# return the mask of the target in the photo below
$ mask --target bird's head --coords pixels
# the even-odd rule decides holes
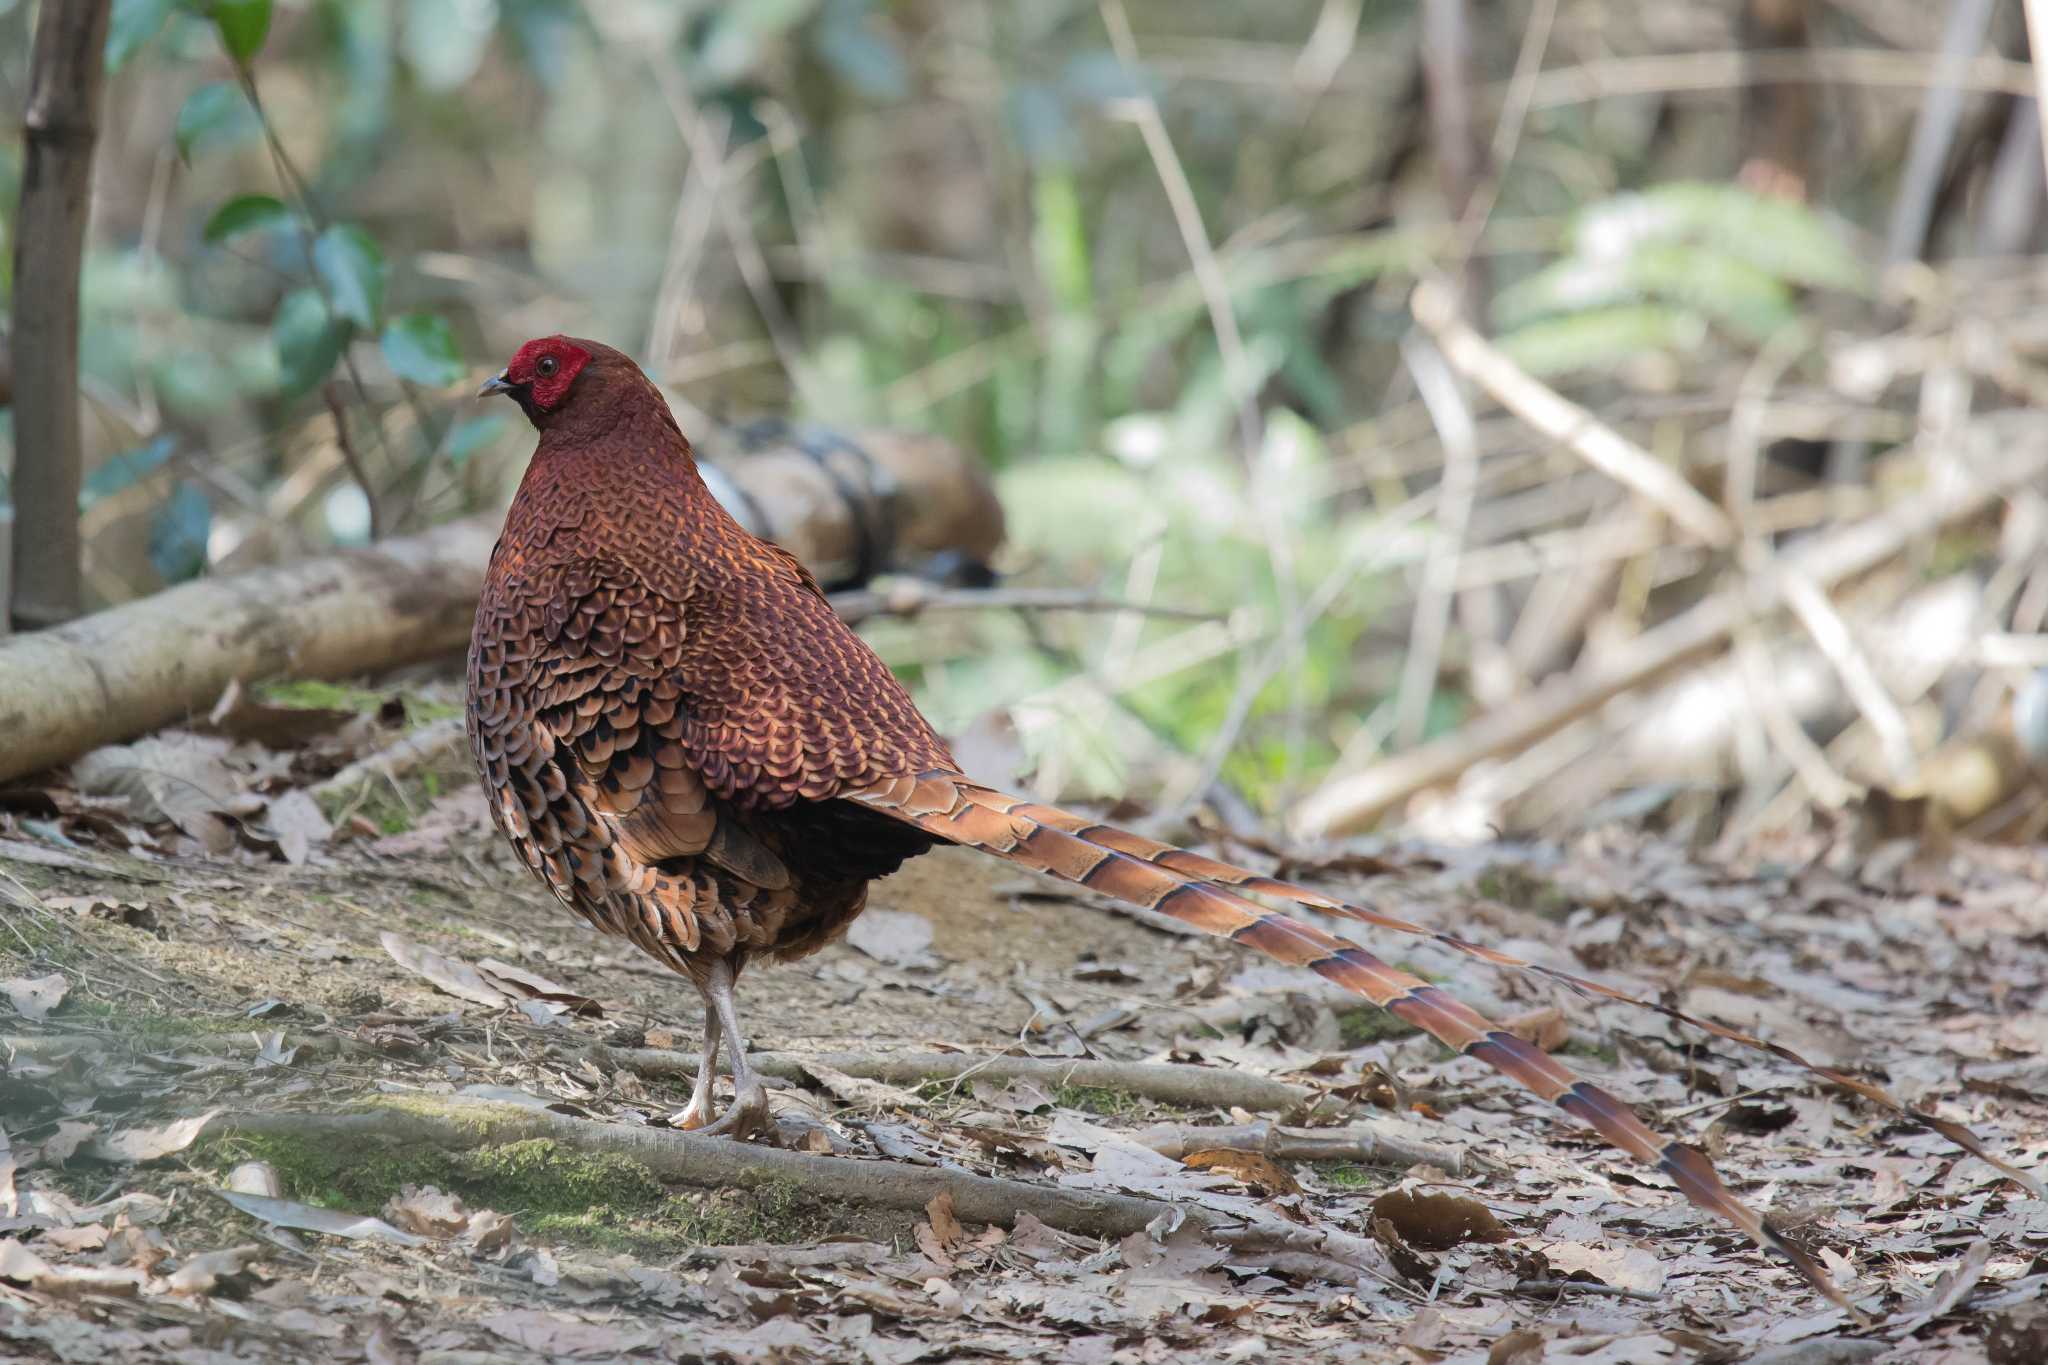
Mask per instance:
[[[598,355],[625,358],[594,342],[557,335],[530,340],[519,348],[505,368],[481,387],[478,397],[504,393],[514,399],[537,428],[545,426],[570,398],[574,384]]]

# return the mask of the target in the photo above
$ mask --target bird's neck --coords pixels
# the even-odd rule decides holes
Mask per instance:
[[[583,432],[557,428],[544,431],[509,510],[502,543],[520,548],[528,562],[616,556],[623,549],[628,527],[662,526],[686,539],[722,512],[698,470],[687,440],[681,436],[664,410],[652,419],[627,414],[595,440]]]

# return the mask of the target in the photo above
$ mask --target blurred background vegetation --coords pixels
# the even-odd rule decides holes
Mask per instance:
[[[1211,612],[1209,621],[1001,610],[872,622],[863,628],[965,750],[1069,798],[1127,793],[1245,823],[1279,814],[1327,778],[1446,733],[1700,600],[1721,561],[1638,516],[1629,492],[1516,420],[1478,405],[1465,469],[1418,385],[1408,298],[1419,279],[1443,277],[1510,360],[1597,411],[1718,503],[1729,499],[1730,410],[1761,381],[1775,395],[1753,427],[1772,538],[1868,513],[1929,419],[1924,373],[1972,368],[1868,349],[1907,336],[1945,347],[1963,318],[1989,319],[2020,347],[2039,286],[2040,148],[2019,5],[1789,0],[1271,0],[216,0],[115,0],[84,285],[86,586],[94,603],[500,507],[532,444],[516,415],[468,399],[522,339],[555,330],[607,339],[639,356],[694,432],[768,413],[849,428],[894,425],[946,435],[994,470],[1009,519],[1002,576]],[[36,3],[0,0],[0,118],[21,109]],[[1800,765],[1731,741],[1728,758],[1769,797]],[[1995,570],[2009,550],[1994,527],[1948,545],[1945,567]],[[2027,358],[2012,360],[1977,406],[2015,406],[2042,386]],[[0,136],[0,234],[17,195],[19,138]],[[1485,807],[1480,821],[1553,819],[1557,800]],[[1857,721],[1844,707],[1799,716],[1821,744]]]

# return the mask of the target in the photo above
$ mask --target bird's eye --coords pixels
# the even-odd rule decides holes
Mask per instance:
[[[538,359],[535,365],[535,371],[542,378],[552,377],[557,371],[559,367],[559,361],[552,355],[544,355]]]

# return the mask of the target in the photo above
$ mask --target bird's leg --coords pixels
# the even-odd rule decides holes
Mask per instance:
[[[670,1120],[674,1126],[689,1129],[702,1128],[712,1121],[713,1092],[718,1073],[722,1023],[709,992],[700,989],[704,1002],[703,1039],[698,1072],[690,1097],[684,1109]]]
[[[732,1104],[721,1118],[703,1130],[708,1134],[744,1138],[763,1125],[770,1116],[767,1091],[747,1060],[748,1043],[738,1020],[733,994],[735,974],[730,960],[722,960],[714,965],[703,988],[723,1032],[730,1055],[736,1094]]]

